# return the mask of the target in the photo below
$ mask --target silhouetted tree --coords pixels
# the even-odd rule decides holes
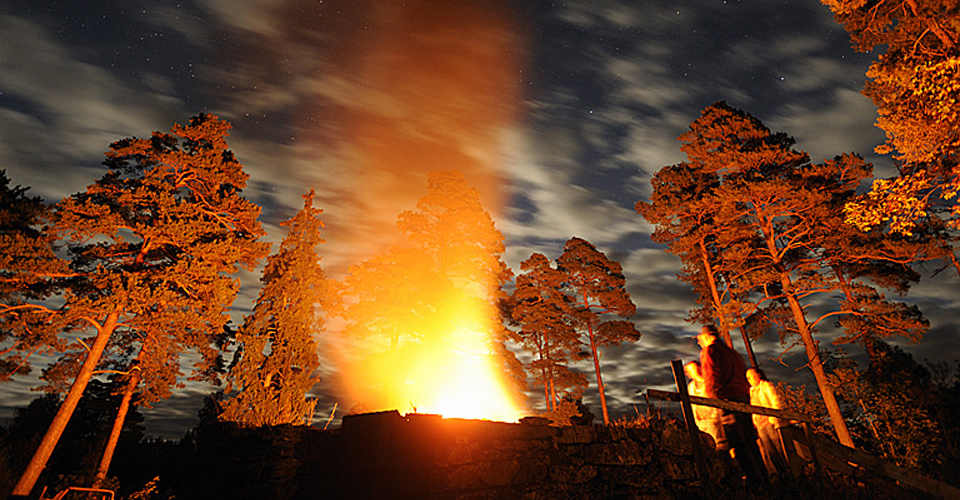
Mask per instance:
[[[938,390],[928,369],[914,361],[911,355],[896,346],[892,346],[882,341],[877,341],[874,347],[875,353],[866,369],[861,371],[853,360],[847,359],[842,368],[837,370],[838,384],[847,399],[853,403],[855,428],[865,451],[888,458],[899,465],[923,470],[929,473],[936,473],[945,459],[949,459],[951,453],[946,449],[942,429],[937,420]]]
[[[97,367],[129,369],[129,357],[140,349],[150,355],[139,359],[142,401],[147,404],[167,397],[178,381],[180,354],[188,349],[198,354],[193,377],[215,381],[223,363],[220,357],[228,311],[240,284],[231,276],[241,265],[251,270],[268,250],[268,244],[256,241],[264,233],[257,219],[260,209],[240,195],[248,177],[224,141],[230,125],[214,116],[202,114],[192,118],[187,126],[175,125],[169,133],[154,133],[150,139],[127,138],[111,145],[104,163],[109,172],[85,191],[58,202],[53,216],[54,230],[66,238],[72,273],[62,307],[55,311],[66,335],[78,336],[70,352],[44,374],[50,382],[64,384],[71,380],[69,392],[12,494],[28,496]]]
[[[326,299],[326,280],[316,248],[323,240],[320,233],[324,223],[318,218],[323,211],[313,207],[314,190],[304,197],[304,206],[295,217],[281,224],[289,227],[288,234],[281,243],[279,251],[269,257],[261,279],[263,285],[252,314],[247,317],[237,336],[238,351],[228,373],[226,393],[230,398],[225,403],[220,419],[235,421],[247,426],[259,426],[285,424],[308,424],[317,400],[306,399],[306,393],[320,380],[316,371],[320,364],[314,337],[325,327],[318,309]]]
[[[43,474],[44,482],[53,490],[69,486],[87,484],[94,475],[104,442],[120,401],[115,384],[92,380],[62,436],[60,444],[50,458]],[[34,399],[26,406],[16,410],[14,418],[0,442],[0,456],[9,461],[0,468],[0,494],[5,498],[10,492],[17,478],[16,474],[26,466],[34,450],[52,421],[62,401],[62,396],[52,393],[47,393]],[[132,448],[144,438],[143,417],[134,409],[126,420],[119,438],[122,447]]]
[[[604,346],[620,344],[624,342],[637,342],[641,335],[633,323],[627,320],[604,319],[604,315],[630,319],[635,314],[636,307],[625,288],[625,278],[620,264],[608,258],[593,245],[583,239],[574,237],[566,242],[563,253],[557,260],[557,269],[564,274],[564,291],[571,295],[573,307],[573,323],[579,331],[586,334],[593,360],[604,424],[610,423],[600,365],[601,351]]]
[[[220,418],[224,410],[225,396],[223,391],[214,391],[203,397],[201,407],[197,412],[197,422],[195,426],[186,432],[178,443],[179,452],[189,455],[196,454],[200,442],[210,435],[216,435],[218,431],[226,426],[237,426],[232,422],[223,422]]]

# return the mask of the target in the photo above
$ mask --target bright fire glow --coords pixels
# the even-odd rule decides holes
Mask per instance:
[[[493,364],[493,359],[485,350],[483,333],[463,330],[453,335],[460,347],[437,353],[436,358],[445,358],[445,362],[435,362],[418,371],[419,380],[413,380],[409,385],[409,396],[419,413],[435,413],[448,417],[486,419],[505,421],[515,421],[523,416],[506,391],[502,380]]]
[[[440,332],[409,343],[394,351],[387,351],[366,359],[350,370],[352,396],[363,402],[365,412],[396,409],[404,413],[418,413],[439,414],[448,418],[469,418],[515,422],[527,414],[513,398],[496,364],[496,358],[490,353],[488,333],[462,326],[449,333]],[[456,324],[473,324],[478,315],[466,313],[461,310],[444,313],[456,318]]]
[[[304,117],[333,115],[336,140],[345,141],[344,158],[351,168],[342,170],[340,182],[357,188],[346,223],[330,225],[326,250],[334,254],[336,246],[368,257],[386,252],[404,238],[392,231],[399,212],[412,209],[430,171],[458,170],[478,192],[486,210],[495,218],[505,197],[499,169],[503,140],[514,124],[523,96],[524,35],[508,3],[473,0],[438,2],[427,0],[379,0],[349,9],[354,21],[345,23],[333,63],[336,71],[324,71],[325,105],[336,104],[338,113],[313,110]],[[328,347],[326,355],[338,350],[337,383],[345,393],[342,407],[359,413],[395,409],[403,413],[433,413],[451,417],[515,421],[525,413],[513,402],[489,342],[498,316],[489,294],[491,284],[476,284],[469,297],[458,297],[463,288],[450,291],[427,274],[419,286],[414,268],[430,266],[398,264],[396,274],[364,283],[365,290],[382,290],[345,321],[361,321],[370,328],[341,344]],[[460,263],[468,260],[446,255],[446,260]],[[350,26],[363,27],[362,32],[350,33]],[[382,268],[395,263],[385,258]],[[399,283],[397,290],[381,291]]]

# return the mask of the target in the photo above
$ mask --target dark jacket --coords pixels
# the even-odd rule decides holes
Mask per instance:
[[[710,397],[746,403],[750,402],[750,387],[745,375],[746,370],[741,355],[725,344],[720,338],[700,352],[701,371],[705,381],[705,394]]]

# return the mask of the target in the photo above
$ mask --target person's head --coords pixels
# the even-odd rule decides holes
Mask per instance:
[[[697,341],[701,348],[705,348],[717,340],[719,332],[716,326],[711,324],[703,326],[697,337]]]
[[[756,386],[762,381],[766,381],[767,378],[763,371],[759,368],[751,368],[746,371],[746,377],[748,381],[751,386]]]
[[[701,371],[701,364],[697,361],[690,361],[684,365],[685,374],[689,379],[693,380],[698,381],[702,378]]]

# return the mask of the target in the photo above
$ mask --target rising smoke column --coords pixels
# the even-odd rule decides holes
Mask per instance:
[[[512,126],[520,107],[521,36],[512,30],[515,22],[508,10],[490,1],[397,1],[371,2],[371,15],[356,34],[354,53],[341,54],[347,66],[353,101],[343,117],[343,137],[352,149],[353,178],[359,237],[362,247],[370,248],[371,236],[391,234],[383,225],[392,226],[398,213],[411,207],[424,187],[427,173],[436,170],[457,169],[480,191],[485,207],[497,217],[504,192],[499,173],[500,143],[504,130]]]
[[[340,182],[349,206],[349,220],[329,224],[327,250],[338,248],[358,257],[351,262],[390,267],[383,279],[389,281],[433,280],[438,278],[416,270],[429,266],[421,262],[406,261],[398,266],[396,260],[409,258],[409,252],[392,253],[394,245],[405,241],[394,228],[401,212],[412,210],[427,187],[428,172],[457,170],[478,194],[484,209],[496,219],[505,193],[500,174],[501,139],[519,115],[521,100],[522,35],[516,31],[517,22],[509,9],[490,1],[439,1],[425,0],[341,4],[352,9],[349,28],[338,27],[342,47],[329,46],[332,71],[323,77],[325,93],[337,110],[333,115],[345,167]],[[499,327],[495,310],[490,310],[499,277],[493,274],[460,291],[439,294],[435,303],[425,305],[422,296],[410,307],[387,302],[391,293],[374,294],[373,309],[396,309],[395,317],[432,314],[435,318],[407,323],[408,331],[376,332],[389,339],[390,348],[366,339],[337,346],[326,344],[327,353],[340,350],[338,378],[352,400],[379,399],[407,411],[417,408],[447,412],[449,407],[421,390],[432,380],[450,379],[474,385],[474,403],[486,377],[497,378],[496,367],[489,366],[488,337]],[[403,385],[418,388],[416,397],[397,396]],[[376,321],[353,317],[345,320],[368,325]],[[444,387],[437,390],[464,395],[459,388]],[[409,290],[430,290],[430,286],[410,285]],[[470,373],[454,373],[454,367],[470,368]],[[374,392],[389,393],[389,398],[374,397]],[[469,233],[452,236],[470,240]]]

